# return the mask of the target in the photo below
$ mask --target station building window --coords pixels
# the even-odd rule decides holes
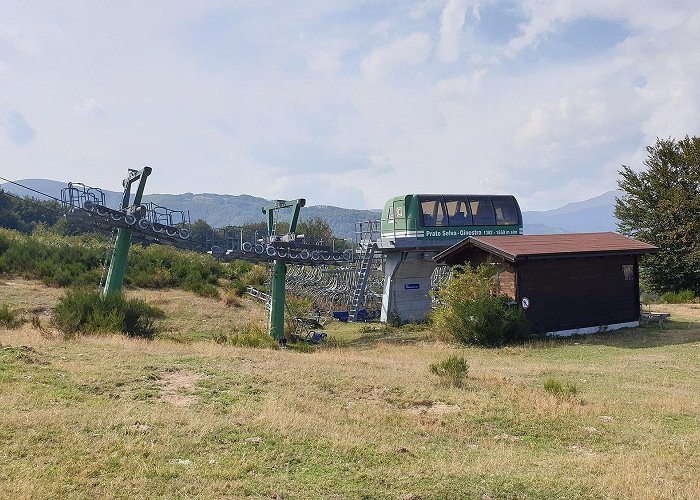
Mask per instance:
[[[466,196],[444,196],[443,198],[445,205],[450,226],[465,226],[472,225],[472,218],[469,212],[469,205]]]
[[[495,225],[496,223],[493,205],[489,196],[469,196],[469,203],[473,220],[473,225]]]
[[[507,196],[492,196],[491,199],[494,208],[497,225],[514,225],[519,224],[519,218],[517,209],[514,198]]]
[[[445,213],[442,201],[442,197],[420,197],[423,223],[424,226],[446,226],[448,220]]]

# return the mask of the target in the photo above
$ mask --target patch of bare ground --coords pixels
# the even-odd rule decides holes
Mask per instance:
[[[415,415],[427,414],[438,415],[442,415],[450,413],[454,413],[459,411],[459,406],[446,403],[442,401],[418,401],[410,403],[406,409],[407,413]]]
[[[42,316],[50,316],[50,312],[57,302],[59,298],[64,295],[65,290],[60,288],[48,287],[37,281],[27,280],[20,278],[14,278],[7,280],[0,280],[0,302],[6,302],[24,313],[33,313]]]
[[[161,375],[157,385],[160,390],[157,399],[180,407],[187,407],[191,406],[197,402],[198,398],[194,393],[197,381],[203,378],[203,375],[187,370],[174,370],[165,372]]]
[[[669,362],[671,358],[669,356],[656,353],[640,353],[628,357],[629,361],[645,363],[660,363]]]

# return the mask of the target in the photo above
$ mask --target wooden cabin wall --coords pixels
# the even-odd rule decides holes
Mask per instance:
[[[638,321],[640,313],[639,304],[636,256],[607,256],[603,257],[590,257],[525,261],[518,263],[518,300],[528,296],[530,306],[526,312],[534,333],[539,333]],[[624,266],[632,266],[632,277],[626,271]]]

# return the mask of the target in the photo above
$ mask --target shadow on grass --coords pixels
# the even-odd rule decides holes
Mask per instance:
[[[425,341],[430,339],[429,329],[427,325],[415,324],[410,324],[399,327],[393,327],[384,325],[372,324],[366,324],[356,333],[334,334],[321,346],[339,348],[368,349],[374,348],[381,344],[402,345],[410,345]]]
[[[662,328],[655,324],[649,324],[638,327],[585,335],[576,335],[569,337],[553,337],[532,339],[524,343],[511,344],[503,347],[542,349],[553,348],[571,345],[601,345],[629,349],[637,349],[652,348],[672,345],[689,344],[700,342],[700,322],[671,320],[666,322]],[[408,324],[401,327],[394,327],[372,323],[368,323],[354,331],[345,330],[331,333],[327,342],[321,343],[320,347],[364,349],[372,349],[381,344],[402,345],[409,345],[432,340],[429,326],[424,324]]]
[[[674,321],[667,321],[663,328],[653,324],[645,325],[635,328],[630,328],[587,335],[576,335],[569,337],[549,338],[532,341],[529,347],[538,348],[543,348],[574,344],[587,345],[600,345],[631,349],[655,348],[665,346],[696,343],[700,341],[700,324],[692,322]]]

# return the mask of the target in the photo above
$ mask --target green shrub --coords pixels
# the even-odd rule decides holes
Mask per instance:
[[[33,235],[29,236],[5,229],[0,229],[0,274],[21,276],[30,279],[38,279],[48,285],[65,287],[74,286],[95,286],[99,281],[108,244],[105,239],[87,235],[75,237],[65,237],[38,226]],[[151,245],[147,247],[133,244],[129,251],[128,264],[124,285],[147,288],[180,288],[207,297],[219,298],[218,281],[226,275],[228,269],[225,264],[216,261],[207,255],[184,251],[161,245]],[[253,268],[251,263],[249,268],[244,265],[240,268],[249,270]]]
[[[463,385],[465,379],[468,375],[469,366],[463,357],[451,356],[444,360],[430,365],[430,372],[438,376],[442,384],[450,386],[459,387]]]
[[[18,275],[28,279],[37,279],[48,285],[60,286],[98,283],[104,257],[104,247],[106,243],[87,236],[77,237],[63,237],[49,232],[39,231],[34,235],[30,236],[7,230],[0,230],[0,240],[4,249],[0,254],[0,273],[6,275]]]
[[[227,290],[224,296],[224,304],[228,307],[244,307],[240,300],[240,295],[237,294],[235,290]]]
[[[238,280],[241,278],[254,267],[254,264],[250,262],[239,260],[234,260],[227,264],[225,273],[227,278],[232,281]]]
[[[673,304],[684,303],[689,303],[694,301],[695,297],[695,293],[691,290],[682,290],[675,292],[667,292],[662,295],[662,298],[665,303]]]
[[[247,285],[246,285],[240,281],[236,281],[230,286],[230,291],[239,297],[243,297],[246,294],[247,290]]]
[[[226,345],[230,345],[240,347],[263,347],[274,348],[278,346],[277,343],[266,330],[257,324],[250,323],[244,326],[236,328],[233,332],[220,333],[214,337],[215,342]]]
[[[205,297],[219,298],[219,292],[217,287],[218,279],[224,275],[224,265],[216,261],[207,255],[184,251],[160,245],[153,245],[146,247],[136,245],[131,248],[129,256],[129,265],[125,278],[126,285],[148,288],[164,288],[177,287]]]
[[[98,333],[121,332],[130,337],[153,338],[156,331],[153,320],[163,316],[163,311],[138,299],[125,299],[121,294],[112,294],[103,299],[100,293],[95,291],[80,291],[74,290],[67,293],[64,297],[60,299],[54,310],[53,324],[66,335],[70,336],[80,333]]]
[[[266,291],[269,289],[268,283],[269,273],[267,267],[260,265],[255,265],[242,275],[240,281],[246,286],[251,286],[261,290]]]
[[[389,326],[397,328],[402,326],[402,320],[398,312],[394,311],[391,311],[388,316],[388,318],[387,322]]]
[[[640,302],[645,305],[661,303],[663,300],[661,296],[653,292],[642,292],[640,295]]]
[[[18,327],[24,322],[19,313],[19,312],[13,309],[7,304],[2,304],[0,307],[0,325],[6,328],[13,329]]]
[[[543,385],[545,390],[546,391],[557,396],[574,396],[577,392],[577,387],[575,383],[569,382],[562,384],[559,380],[554,377],[550,377],[545,380]]]
[[[220,295],[218,288],[214,285],[209,283],[203,282],[189,278],[181,284],[181,288],[186,291],[190,291],[200,296],[205,297],[219,299]]]
[[[495,266],[483,264],[474,269],[466,266],[457,266],[456,271],[437,295],[437,301],[431,314],[431,320],[436,332],[442,337],[453,337],[462,343],[490,346],[497,346],[524,339],[529,333],[529,326],[523,310],[517,306],[513,306],[509,297],[495,293]]]

